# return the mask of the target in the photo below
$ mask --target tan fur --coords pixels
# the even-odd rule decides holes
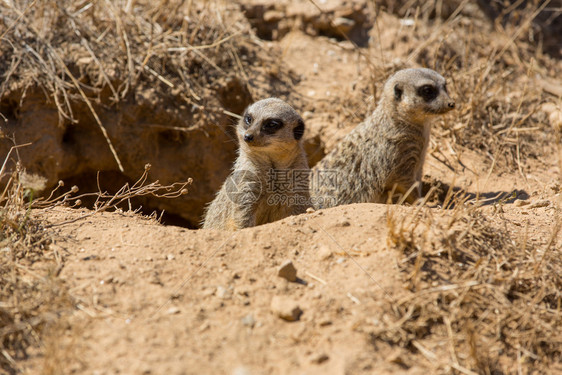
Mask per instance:
[[[311,199],[315,208],[324,208],[344,204],[373,202],[384,203],[388,201],[390,190],[403,195],[417,182],[417,187],[407,196],[407,201],[411,203],[421,196],[421,183],[424,161],[430,135],[430,119],[436,115],[446,113],[455,107],[446,90],[445,79],[432,69],[402,69],[388,79],[384,86],[382,97],[372,115],[359,125],[338,144],[334,150],[318,163],[313,169],[313,177],[311,181]],[[335,186],[322,182],[321,173],[336,175],[337,181]],[[427,100],[430,96],[424,94],[429,86],[434,87],[435,98]]]
[[[309,169],[302,142],[303,121],[293,108],[278,98],[269,98],[255,103],[248,107],[236,130],[239,142],[239,155],[234,165],[233,171],[224,184],[214,200],[208,207],[202,228],[229,230],[236,230],[272,222],[293,215],[303,213],[309,205],[308,176]],[[268,133],[266,127],[272,120],[280,121],[285,125],[273,134]],[[301,187],[293,185],[293,174],[297,171],[305,180]],[[252,119],[250,125],[245,122],[246,118]],[[295,130],[299,126],[298,137]],[[233,192],[233,186],[238,192]],[[247,137],[254,137],[250,141]]]

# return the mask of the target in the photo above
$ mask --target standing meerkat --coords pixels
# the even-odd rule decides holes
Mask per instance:
[[[281,99],[271,98],[256,102],[247,108],[236,129],[239,144],[238,157],[231,173],[213,201],[208,207],[204,219],[203,228],[229,230],[236,230],[272,222],[296,214],[304,213],[309,206],[309,177],[310,171],[302,143],[302,139],[305,127],[302,119],[295,110]]]
[[[418,68],[398,71],[386,81],[381,98],[374,112],[350,133],[323,159],[313,169],[313,177],[311,181],[311,199],[315,208],[326,208],[344,204],[373,202],[378,203],[386,203],[389,197],[389,191],[405,195],[415,183],[416,185],[405,199],[411,204],[421,196],[421,183],[423,166],[430,135],[430,121],[434,116],[446,113],[455,108],[455,102],[448,96],[445,79],[432,69]]]

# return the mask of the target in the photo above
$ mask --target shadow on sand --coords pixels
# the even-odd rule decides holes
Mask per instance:
[[[512,204],[516,199],[525,200],[529,198],[529,194],[523,190],[517,189],[510,191],[495,191],[479,193],[468,192],[461,188],[449,185],[440,181],[433,181],[430,183],[424,182],[422,187],[423,195],[426,196],[429,192],[432,196],[428,200],[428,204],[436,204],[444,206],[449,209],[454,208],[456,202],[471,202],[478,205],[483,206],[498,204]]]

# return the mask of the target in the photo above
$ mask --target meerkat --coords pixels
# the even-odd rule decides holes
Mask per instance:
[[[202,227],[211,229],[236,230],[268,223],[293,215],[304,213],[310,205],[309,194],[309,177],[310,171],[302,143],[305,126],[303,120],[293,108],[282,100],[277,98],[270,98],[256,102],[248,107],[236,127],[236,132],[239,143],[238,156],[231,173],[207,209]]]
[[[421,197],[421,182],[424,161],[430,137],[431,120],[434,116],[446,113],[455,108],[455,104],[448,94],[445,79],[432,69],[417,68],[398,71],[386,81],[381,98],[372,114],[352,131],[324,158],[313,169],[311,184],[311,200],[315,209],[354,203],[386,203],[389,198],[389,192],[400,194],[411,204]]]

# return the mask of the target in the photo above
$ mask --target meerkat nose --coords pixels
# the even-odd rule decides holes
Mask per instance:
[[[448,105],[449,108],[454,109],[455,107],[455,102],[449,102]]]
[[[243,138],[245,140],[243,141],[249,142],[253,141],[254,137],[254,135],[252,134],[245,134]]]

